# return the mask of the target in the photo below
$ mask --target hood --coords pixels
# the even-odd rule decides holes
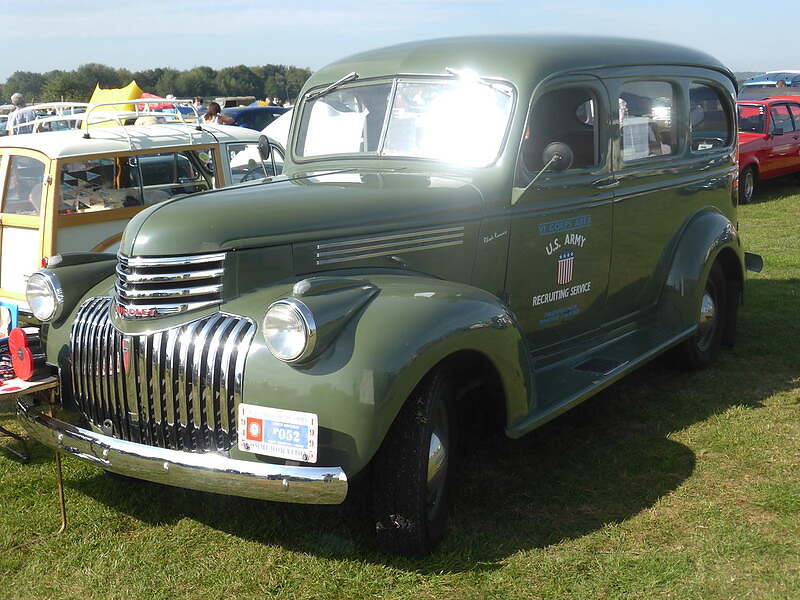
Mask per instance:
[[[262,184],[236,187],[187,196],[160,204],[140,213],[129,222],[120,245],[120,251],[127,256],[163,256],[213,252],[323,239],[418,226],[430,226],[480,216],[482,207],[482,196],[470,179],[399,172],[372,172],[349,170],[335,173],[307,174],[301,177]]]

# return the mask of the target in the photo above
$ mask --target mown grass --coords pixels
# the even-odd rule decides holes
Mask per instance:
[[[31,465],[22,465],[0,453],[0,598],[311,598],[458,598],[685,598],[689,599],[800,598],[800,327],[800,197],[797,184],[783,182],[765,186],[756,203],[740,209],[740,228],[749,249],[765,256],[765,271],[750,278],[740,316],[739,341],[712,369],[687,375],[658,360],[578,408],[519,441],[499,440],[482,446],[466,459],[453,509],[450,535],[433,556],[418,560],[399,559],[376,553],[363,504],[354,501],[339,508],[272,504],[110,479],[98,469],[67,458],[64,462],[70,527],[60,538],[49,536],[59,523],[51,452],[36,445]],[[17,428],[6,405],[0,415],[0,425]]]

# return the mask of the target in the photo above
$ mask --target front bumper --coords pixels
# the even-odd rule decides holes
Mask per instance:
[[[206,453],[193,453],[150,446],[118,439],[75,426],[44,414],[44,407],[38,407],[28,398],[24,397],[17,400],[17,415],[21,423],[34,439],[55,450],[63,452],[112,472],[163,484],[215,493],[284,502],[315,504],[339,504],[346,498],[348,486],[346,475],[340,467],[287,466],[232,459],[220,454]]]

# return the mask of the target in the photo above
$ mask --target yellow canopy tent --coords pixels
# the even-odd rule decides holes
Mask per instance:
[[[90,104],[100,104],[128,100],[132,100],[139,99],[142,95],[143,91],[134,80],[126,86],[121,88],[114,88],[102,89],[98,82],[90,100]],[[115,105],[105,106],[100,109],[102,111],[135,111],[135,104],[113,104]],[[116,123],[111,122],[94,125],[95,126],[112,126]]]

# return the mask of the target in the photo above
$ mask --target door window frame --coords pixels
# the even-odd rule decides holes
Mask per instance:
[[[525,132],[532,118],[537,105],[549,93],[572,88],[583,88],[590,92],[596,103],[596,124],[595,133],[598,162],[593,166],[567,169],[559,172],[551,171],[542,173],[541,178],[565,178],[592,175],[599,177],[611,176],[613,164],[613,131],[611,127],[610,102],[609,90],[601,78],[590,74],[563,75],[547,82],[533,93],[525,116],[521,139],[517,149],[514,172],[511,204],[515,204],[531,185],[537,173],[531,173],[524,162]]]
[[[53,255],[53,235],[52,212],[54,193],[53,177],[55,160],[40,152],[24,148],[7,147],[0,149],[0,252],[2,248],[3,231],[6,226],[16,228],[37,230],[39,234],[38,239],[38,252],[37,261],[41,261],[42,257]],[[42,186],[42,200],[38,216],[4,213],[6,188],[8,184],[8,171],[12,156],[21,156],[38,160],[44,164],[44,170]],[[25,294],[0,287],[0,296],[17,300],[25,300]]]

